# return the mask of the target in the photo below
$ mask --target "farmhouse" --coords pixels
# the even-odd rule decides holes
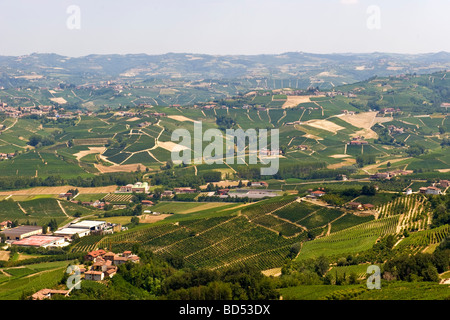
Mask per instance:
[[[436,187],[430,186],[431,187],[421,188],[419,190],[420,193],[435,195],[438,195],[442,193],[440,189]]]
[[[326,193],[324,191],[320,190],[317,190],[310,193],[311,198],[312,197],[317,198],[324,196]]]
[[[23,239],[12,242],[12,245],[18,246],[31,247],[44,247],[42,248],[51,247],[55,247],[64,245],[65,241],[65,238],[63,237],[48,236],[42,235],[35,235]]]
[[[188,188],[174,188],[174,192],[178,194],[193,193],[197,192],[196,191],[196,189]]]
[[[162,194],[162,197],[169,197],[173,196],[173,191],[169,190],[165,190]]]
[[[349,142],[349,145],[367,145],[368,143],[367,141],[363,140],[353,140]]]
[[[31,296],[32,300],[38,300],[51,299],[53,295],[61,295],[66,296],[68,295],[70,291],[68,290],[62,290],[50,289],[44,288],[46,289],[42,289],[35,293]]]
[[[153,202],[149,200],[142,200],[141,203],[143,205],[150,206],[154,205],[154,202]]]
[[[363,204],[363,208],[366,210],[370,210],[374,208],[375,206],[369,203],[365,204]]]
[[[449,187],[450,185],[450,181],[448,180],[440,180],[438,184],[439,184],[440,187],[445,188]]]
[[[92,251],[87,254],[84,258],[89,261],[94,261],[97,257],[101,257],[106,254],[106,251],[102,249],[100,249],[98,250]]]
[[[7,229],[11,226],[12,222],[8,220],[1,222],[0,225],[0,231]]]
[[[363,207],[361,203],[357,202],[349,202],[348,204],[347,202],[347,207],[353,210],[363,210]]]
[[[228,194],[230,190],[231,189],[220,189],[219,191],[218,189],[218,194],[221,195],[228,195]]]
[[[20,240],[30,236],[37,235],[42,233],[42,227],[38,226],[33,226],[23,225],[8,230],[4,230],[2,233],[6,235],[6,240]]]
[[[119,192],[124,193],[132,193],[133,184],[129,184],[125,186],[121,186],[119,190]]]
[[[85,274],[85,280],[98,281],[102,281],[104,278],[104,273],[100,271],[86,271]]]

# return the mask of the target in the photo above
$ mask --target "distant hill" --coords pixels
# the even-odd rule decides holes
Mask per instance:
[[[290,52],[281,54],[243,55],[215,55],[180,53],[170,53],[159,55],[136,54],[118,55],[91,55],[80,57],[67,57],[55,54],[43,54],[35,53],[24,56],[0,56],[0,85],[7,88],[32,84],[38,86],[51,86],[63,83],[79,85],[88,83],[97,84],[108,80],[134,82],[152,78],[177,80],[226,79],[261,79],[260,86],[272,89],[283,86],[302,88],[312,85],[328,88],[338,85],[364,80],[375,75],[382,76],[419,72],[429,73],[450,68],[450,53],[444,52],[412,55],[408,54],[373,53],[359,54],[355,53],[341,54],[319,54],[299,52]],[[274,83],[275,79],[285,79],[284,83]]]

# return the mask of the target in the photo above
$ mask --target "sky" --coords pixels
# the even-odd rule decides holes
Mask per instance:
[[[450,32],[450,1],[445,0],[222,0],[7,0],[0,0],[0,55],[24,55],[34,53],[54,53],[74,57],[92,54],[163,54],[169,52],[216,54],[220,55],[235,54],[276,54],[288,52],[335,53],[389,52],[394,53],[421,53],[450,51],[448,36]]]

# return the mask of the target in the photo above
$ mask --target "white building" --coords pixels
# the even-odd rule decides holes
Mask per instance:
[[[436,187],[428,187],[426,191],[426,194],[437,195],[441,194],[441,189],[440,189]]]
[[[91,229],[69,227],[71,228],[65,228],[58,230],[54,232],[54,235],[59,236],[61,236],[67,238],[72,238],[77,233],[80,238],[90,234],[90,230]]]
[[[71,224],[67,227],[69,228],[82,229],[93,231],[104,230],[107,226],[107,222],[105,221],[104,221],[85,220],[80,222]]]

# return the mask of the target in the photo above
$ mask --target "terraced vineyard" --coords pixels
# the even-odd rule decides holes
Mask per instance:
[[[82,237],[72,248],[72,252],[87,252],[95,250],[97,248],[99,241],[104,237],[100,235],[92,235],[94,236],[90,236]]]
[[[376,209],[379,213],[380,218],[388,217],[396,215],[400,215],[400,219],[397,231],[398,233],[404,230],[425,230],[428,226],[431,212],[430,212],[428,203],[426,203],[426,199],[423,195],[417,194],[401,197],[400,197],[379,207]]]
[[[440,227],[434,229],[417,232],[412,234],[408,237],[404,238],[396,247],[396,249],[402,252],[409,252],[413,254],[423,250],[429,246],[433,246],[438,244],[444,240],[450,233],[450,225],[447,224]]]

